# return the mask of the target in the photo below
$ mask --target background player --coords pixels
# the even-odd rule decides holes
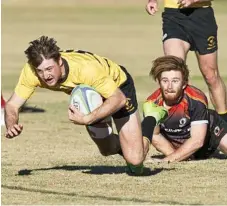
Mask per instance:
[[[209,157],[217,148],[227,154],[227,123],[218,115],[216,111],[208,109],[207,99],[204,93],[197,88],[188,84],[189,71],[183,59],[173,56],[165,56],[156,59],[153,64],[150,74],[154,79],[158,81],[160,88],[150,95],[143,106],[144,113],[143,128],[143,134],[148,137],[155,148],[166,156],[162,161],[167,161],[171,162],[185,160],[192,157],[198,159],[203,159]],[[168,117],[156,128],[153,136],[153,131],[149,132],[149,112],[154,110],[152,108],[158,106],[164,106],[168,111]]]
[[[200,69],[207,85],[209,90],[211,100],[216,110],[227,123],[227,102],[226,87],[219,73],[217,61],[217,51],[218,47],[217,38],[217,26],[213,10],[211,6],[211,0],[180,0],[176,1],[170,0],[164,0],[164,11],[162,15],[163,25],[162,27],[163,31],[163,49],[165,55],[173,55],[181,58],[185,60],[189,51],[190,50],[195,51]],[[154,15],[158,8],[157,0],[149,0],[147,4],[146,9],[149,14]]]

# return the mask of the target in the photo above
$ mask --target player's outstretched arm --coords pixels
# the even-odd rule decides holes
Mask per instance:
[[[26,101],[14,93],[13,94],[7,102],[5,108],[5,120],[6,130],[5,137],[9,138],[13,138],[17,136],[22,132],[23,128],[24,127],[20,124],[18,124],[19,118],[19,110],[20,108]]]
[[[208,128],[206,123],[202,124],[193,124],[191,127],[191,137],[184,142],[177,150],[165,158],[164,157],[164,161],[172,162],[176,162],[188,159],[194,153],[203,146],[205,139],[207,131],[207,127]]]

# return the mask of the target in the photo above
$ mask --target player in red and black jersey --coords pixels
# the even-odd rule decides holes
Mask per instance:
[[[148,97],[146,102],[143,105],[144,119],[142,123],[143,129],[143,135],[149,138],[154,147],[165,155],[164,161],[179,161],[187,159],[193,156],[198,159],[202,159],[207,157],[213,153],[218,147],[222,152],[227,153],[227,123],[213,110],[208,109],[208,102],[204,93],[197,88],[188,84],[189,70],[183,60],[177,57],[171,56],[159,57],[154,62],[150,74],[154,79],[158,81],[160,88]],[[149,113],[153,111],[158,106],[162,106],[168,110],[168,116],[155,130],[153,135],[149,133]]]
[[[206,96],[199,90],[193,86],[187,85],[185,88],[176,105],[171,106],[168,110],[169,115],[167,119],[160,126],[164,136],[172,141],[180,144],[184,142],[190,136],[190,132],[191,124],[199,124],[208,123],[207,102]],[[147,98],[148,102],[152,102],[157,105],[166,107],[167,106],[163,97],[162,96],[162,91],[159,87],[159,89],[155,91],[152,95]]]

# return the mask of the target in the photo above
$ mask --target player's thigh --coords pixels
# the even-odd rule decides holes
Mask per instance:
[[[137,111],[130,115],[129,116],[117,119],[114,119],[115,124],[118,131],[122,150],[125,158],[128,159],[135,159],[133,160],[140,162],[143,157],[143,141],[141,129],[141,123],[138,110]]]
[[[166,40],[165,40],[163,44],[163,48],[165,56],[166,55],[173,55],[181,58],[185,60],[188,52],[190,48],[190,44],[187,42],[183,40],[176,38],[171,38]]]
[[[162,14],[162,18],[163,22],[162,26],[163,34],[163,46],[164,54],[167,55],[173,55],[179,57],[186,60],[186,56],[191,46],[190,43],[190,37],[188,29],[188,25],[189,23],[187,15],[186,15],[178,10],[180,9],[175,9],[165,8],[164,12]]]
[[[125,117],[127,118],[130,114],[133,114],[136,110],[137,112],[138,105],[136,93],[136,89],[134,83],[134,81],[132,77],[123,66],[120,66],[121,68],[125,73],[127,78],[125,82],[121,85],[120,85],[119,89],[122,91],[125,96],[127,101],[126,102],[125,106],[112,115],[113,119],[121,119]]]
[[[217,51],[218,50],[217,31],[217,26],[215,18],[213,9],[210,7],[206,8],[202,8],[195,10],[194,14],[191,17],[192,22],[196,22],[191,26],[192,28],[191,37],[193,40],[195,47],[196,54],[200,68],[201,71],[203,75],[204,76],[209,79],[218,75]]]

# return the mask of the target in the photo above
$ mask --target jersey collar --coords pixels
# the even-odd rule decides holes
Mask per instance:
[[[61,57],[62,59],[63,64],[65,69],[65,76],[59,80],[59,83],[63,83],[68,77],[69,71],[69,67],[68,63],[65,59]]]

